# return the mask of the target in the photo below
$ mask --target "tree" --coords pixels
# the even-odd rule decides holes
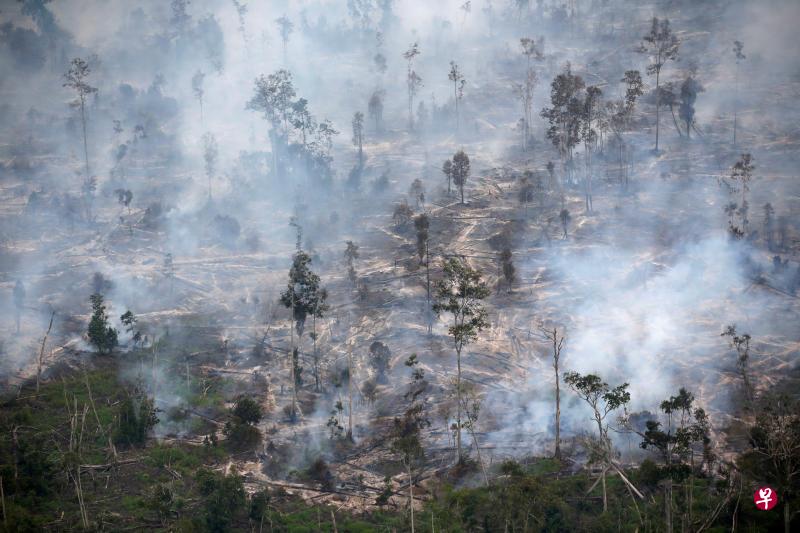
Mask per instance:
[[[414,214],[412,208],[410,207],[405,199],[403,199],[396,205],[393,214],[393,219],[399,226],[405,228],[412,219]]]
[[[352,130],[353,134],[352,141],[354,145],[358,148],[358,155],[359,165],[363,165],[363,142],[364,120],[364,114],[359,111],[354,114],[352,122]]]
[[[261,420],[263,416],[262,407],[256,401],[249,397],[244,395],[240,395],[235,400],[234,404],[229,413],[229,419],[225,424],[223,432],[228,440],[231,449],[238,450],[252,447],[257,444],[261,437],[260,433],[256,426]]]
[[[470,173],[470,160],[466,153],[462,149],[453,156],[451,170],[453,183],[459,188],[462,206],[464,203],[464,185],[465,185]]]
[[[189,0],[172,0],[171,5],[172,17],[171,15],[170,23],[174,28],[177,35],[180,36],[186,32],[191,21],[191,16],[187,13],[187,8],[190,2]]]
[[[422,265],[423,257],[425,258],[426,276],[426,296],[428,306],[430,306],[431,293],[430,286],[430,262],[428,246],[429,246],[429,232],[430,222],[427,214],[423,213],[414,218],[414,224],[417,234],[417,252],[419,259],[419,264]]]
[[[246,502],[246,492],[244,488],[242,477],[234,471],[227,475],[221,472],[216,472],[202,467],[195,477],[195,482],[201,497],[199,504],[204,520],[205,531],[214,532],[223,532],[231,530],[232,523],[237,515],[244,509]]]
[[[280,301],[286,308],[291,309],[294,326],[292,330],[292,370],[291,374],[293,391],[290,416],[292,420],[296,420],[297,413],[296,408],[299,349],[294,346],[294,331],[298,333],[298,345],[301,341],[306,320],[310,316],[322,318],[326,310],[327,291],[320,287],[320,277],[312,271],[310,267],[312,261],[310,256],[302,250],[298,250],[293,257],[293,263],[289,273],[289,279],[286,290],[280,295]]]
[[[93,313],[89,323],[87,332],[90,343],[97,349],[100,354],[108,354],[118,345],[118,333],[116,329],[110,326],[102,294],[96,293],[90,296]]]
[[[755,484],[769,484],[779,493],[779,500],[783,507],[784,532],[789,533],[797,528],[792,529],[792,522],[798,511],[800,487],[800,405],[797,400],[785,395],[768,393],[758,401],[753,424],[748,428],[750,448],[737,459],[737,466],[751,477]]]
[[[587,443],[591,449],[592,460],[602,464],[606,467],[601,474],[603,495],[603,508],[604,512],[608,510],[605,478],[606,472],[613,465],[612,456],[612,444],[608,435],[609,425],[606,419],[614,411],[627,405],[630,400],[630,394],[627,390],[629,383],[624,383],[616,387],[611,387],[598,376],[593,374],[582,375],[576,372],[565,372],[564,381],[591,409],[593,418],[598,430],[598,437],[596,443]]]
[[[377,375],[375,380],[379,383],[387,383],[386,373],[390,366],[391,356],[391,352],[387,345],[379,341],[373,341],[370,346],[369,351],[371,357],[370,362]]]
[[[750,189],[749,184],[753,178],[753,172],[755,168],[752,162],[752,157],[750,153],[743,153],[738,161],[733,165],[729,179],[721,178],[720,183],[725,185],[730,193],[741,192],[741,203],[738,205],[734,202],[729,203],[725,208],[729,216],[729,230],[732,236],[737,238],[741,238],[747,236],[747,226],[749,222],[748,217],[749,205],[747,201],[747,193]],[[738,215],[740,222],[740,226],[733,225],[732,214]]]
[[[694,106],[698,93],[704,91],[703,86],[690,76],[681,84],[680,95],[679,117],[684,121],[686,129],[687,137],[691,138],[691,129],[695,127],[695,110]]]
[[[426,252],[429,234],[428,233],[430,224],[428,214],[423,213],[414,218],[414,225],[417,232],[417,252],[419,259],[419,264],[422,265]]]
[[[585,174],[585,204],[587,212],[591,212],[593,207],[591,155],[596,146],[598,137],[597,131],[592,127],[598,116],[599,103],[602,93],[598,87],[594,86],[588,86],[585,91],[585,96],[583,104],[583,112],[580,136],[584,144]]]
[[[559,151],[562,163],[567,170],[571,181],[573,162],[573,148],[579,143],[584,114],[584,99],[581,94],[585,87],[582,77],[572,74],[571,65],[567,63],[565,70],[554,78],[551,84],[551,107],[542,109],[541,116],[546,119],[550,125],[546,133],[547,137]]]
[[[368,113],[374,122],[375,126],[375,132],[377,133],[382,130],[383,103],[383,99],[385,95],[385,91],[381,89],[373,91],[368,103]]]
[[[311,114],[308,107],[308,101],[304,98],[300,98],[291,104],[290,111],[290,123],[293,128],[301,132],[302,140],[302,144],[304,148],[308,146],[307,136],[317,128],[317,124],[316,120]]]
[[[282,41],[283,45],[283,49],[284,65],[288,64],[287,63],[287,48],[290,36],[293,31],[294,25],[289,18],[285,14],[279,18],[275,19],[275,22],[278,26]]]
[[[565,338],[563,334],[559,335],[558,329],[554,327],[552,331],[543,328],[542,331],[546,340],[552,344],[552,349],[553,365],[555,381],[555,447],[554,456],[557,460],[561,458],[560,437],[560,378],[559,369],[561,353]]]
[[[639,51],[650,56],[650,64],[647,68],[648,75],[656,74],[656,135],[655,150],[658,151],[659,141],[659,114],[661,102],[660,97],[660,74],[663,67],[669,60],[676,60],[680,43],[677,37],[671,30],[669,20],[665,19],[660,20],[656,16],[652,20],[650,32],[644,36]]]
[[[513,258],[511,250],[507,247],[501,251],[500,258],[502,268],[503,276],[507,285],[508,292],[511,293],[512,285],[515,279],[515,268],[513,262]]]
[[[774,237],[775,227],[774,214],[775,212],[773,206],[768,202],[763,206],[764,214],[764,227],[763,232],[767,245],[768,251],[773,251],[774,245]]]
[[[422,78],[418,76],[413,67],[413,62],[415,57],[420,54],[418,43],[414,42],[403,55],[407,62],[407,80],[408,102],[409,129],[413,131],[414,127],[413,110],[413,104],[414,98],[417,92],[422,85]]]
[[[452,170],[452,162],[449,158],[443,162],[442,171],[445,175],[447,179],[447,184],[448,188],[447,191],[449,196],[451,192]]]
[[[452,316],[452,324],[448,329],[448,334],[452,337],[457,357],[456,391],[457,395],[457,455],[459,463],[463,461],[461,434],[462,423],[461,418],[461,356],[464,346],[477,340],[478,334],[489,325],[486,310],[481,303],[490,293],[479,271],[472,269],[465,261],[454,258],[446,259],[443,268],[443,278],[436,283],[436,301],[433,306],[433,311],[439,316],[446,312]]]
[[[710,428],[708,418],[703,408],[693,408],[694,395],[681,387],[678,394],[661,403],[660,408],[664,415],[666,424],[654,419],[646,421],[646,431],[640,434],[643,439],[639,446],[643,449],[655,449],[661,457],[663,465],[659,471],[659,476],[665,479],[664,492],[665,530],[669,533],[673,532],[672,507],[672,483],[690,478],[687,488],[688,497],[686,511],[691,521],[691,492],[693,485],[692,477],[695,469],[694,458],[694,447],[696,443],[708,444]]]
[[[414,199],[417,208],[424,207],[425,196],[424,191],[424,186],[422,182],[418,177],[412,183],[409,189],[409,196]]]
[[[463,96],[463,90],[466,84],[464,77],[457,64],[453,61],[450,62],[450,70],[447,78],[454,83],[454,96],[456,120],[456,129],[458,132],[459,126],[459,103]]]
[[[409,500],[411,531],[415,531],[413,500],[413,469],[424,457],[424,451],[421,440],[421,431],[430,426],[430,422],[425,415],[425,405],[417,399],[425,391],[424,371],[416,366],[419,364],[416,354],[412,354],[405,363],[412,371],[412,380],[409,386],[409,392],[405,395],[410,401],[410,405],[402,417],[395,417],[391,437],[391,448],[394,453],[399,456],[406,469],[409,480]]]
[[[88,82],[88,78],[91,72],[89,64],[84,60],[80,58],[76,58],[71,61],[69,69],[64,76],[65,80],[63,86],[72,89],[78,98],[71,104],[80,108],[83,138],[86,179],[87,181],[91,179],[88,154],[88,147],[85,106],[86,100],[89,96],[98,92],[98,89],[92,86]]]
[[[741,41],[735,40],[733,44],[733,51],[736,63],[735,80],[734,116],[733,139],[733,146],[736,147],[737,137],[738,100],[739,70],[740,62],[747,57],[743,54],[743,44]]]
[[[127,395],[121,403],[117,414],[119,423],[114,434],[114,440],[117,445],[132,446],[141,446],[145,443],[150,430],[159,422],[153,400],[141,394]]]
[[[541,60],[543,55],[535,40],[531,38],[526,37],[519,39],[523,54],[526,58],[526,67],[525,80],[523,84],[513,84],[515,94],[521,101],[523,105],[524,116],[523,141],[523,150],[527,150],[527,144],[530,138],[530,128],[532,121],[532,99],[536,81],[536,75],[534,71],[531,67],[531,58]]]
[[[292,100],[296,93],[292,81],[292,76],[289,71],[282,69],[268,76],[261,76],[255,80],[255,89],[253,97],[247,104],[246,109],[261,112],[268,121],[271,127],[269,135],[272,149],[273,167],[273,173],[279,173],[278,162],[279,141],[283,138],[288,145],[288,127],[289,111],[292,105]],[[283,123],[283,131],[280,130]]]
[[[348,267],[348,277],[355,287],[356,286],[357,276],[354,264],[355,260],[359,258],[358,246],[352,241],[347,240],[346,243],[346,247],[344,252],[344,256]]]
[[[534,70],[529,68],[527,71],[524,83],[520,84],[515,82],[512,85],[513,91],[516,97],[521,101],[523,108],[523,119],[524,123],[523,132],[523,150],[527,150],[530,137],[530,127],[532,120],[532,112],[533,94],[537,79]]]
[[[624,76],[620,81],[625,84],[625,96],[623,100],[615,102],[608,102],[606,110],[608,117],[608,126],[613,133],[617,141],[620,178],[622,184],[627,188],[628,182],[628,174],[625,170],[624,159],[623,154],[625,150],[625,143],[623,134],[628,130],[637,99],[643,94],[643,83],[639,71],[635,70],[630,70],[625,72]]]
[[[16,280],[13,291],[13,297],[15,308],[15,315],[16,333],[19,334],[20,330],[21,315],[23,311],[26,294],[26,290],[24,285],[21,280]]]
[[[203,155],[204,159],[205,171],[208,182],[208,196],[210,200],[212,196],[212,179],[214,175],[218,156],[218,150],[216,138],[212,133],[207,132],[203,136],[203,145],[204,151]]]
[[[204,86],[204,81],[205,75],[202,70],[198,70],[193,76],[191,82],[193,94],[198,101],[200,109],[200,113],[201,123],[202,125],[203,119],[203,108]]]
[[[563,232],[563,238],[566,239],[568,235],[567,228],[568,230],[568,225],[571,219],[570,212],[566,209],[561,209],[559,216],[562,224]]]

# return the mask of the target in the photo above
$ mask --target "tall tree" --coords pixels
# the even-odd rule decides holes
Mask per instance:
[[[427,214],[423,213],[414,218],[414,223],[417,239],[416,243],[419,260],[419,264],[423,265],[423,258],[425,259],[426,275],[426,297],[428,306],[430,306],[431,293],[430,282],[429,234],[430,221]]]
[[[704,87],[691,76],[689,76],[683,82],[680,89],[680,95],[679,116],[684,122],[688,139],[691,137],[691,131],[695,126],[695,109],[694,105],[696,101],[698,93],[704,91]]]
[[[477,340],[478,334],[489,325],[486,310],[481,302],[491,293],[482,278],[480,271],[473,269],[463,260],[452,258],[445,260],[443,268],[443,278],[436,283],[436,301],[433,306],[434,312],[440,316],[444,313],[451,314],[452,322],[448,329],[448,333],[452,337],[457,357],[456,391],[457,397],[457,416],[456,423],[457,457],[460,464],[463,460],[461,436],[462,423],[461,416],[462,412],[461,361],[462,350],[468,344]]]
[[[202,70],[198,70],[193,76],[191,81],[192,89],[193,93],[199,104],[200,111],[201,125],[203,121],[203,107],[204,87],[204,83],[205,73],[202,72]]]
[[[587,443],[596,459],[605,467],[601,475],[603,496],[603,512],[607,511],[608,507],[606,487],[606,472],[613,464],[612,458],[613,454],[612,443],[609,437],[609,423],[607,419],[611,413],[627,405],[630,400],[630,394],[627,390],[629,383],[624,383],[616,387],[611,387],[598,376],[593,374],[582,375],[576,372],[565,372],[563,381],[590,407],[593,419],[597,426],[598,434],[596,441]]]
[[[348,240],[346,243],[346,247],[343,254],[348,268],[348,277],[355,287],[357,283],[357,274],[355,268],[355,260],[359,258],[359,246],[352,241]]]
[[[411,381],[408,392],[405,396],[409,401],[409,405],[402,417],[395,417],[391,437],[391,450],[399,456],[408,474],[409,492],[410,529],[412,533],[415,531],[413,499],[414,469],[424,457],[424,451],[421,438],[421,431],[430,426],[430,422],[426,416],[424,403],[419,398],[424,391],[427,385],[424,379],[424,370],[418,367],[419,363],[416,354],[412,354],[405,363],[411,371]]]
[[[563,333],[559,334],[558,328],[555,327],[551,330],[542,328],[545,339],[552,344],[552,353],[555,382],[555,445],[554,456],[557,460],[561,458],[560,438],[560,420],[561,416],[560,403],[560,380],[559,367],[563,345],[565,338]]]
[[[293,31],[294,25],[288,17],[284,13],[284,15],[274,20],[278,26],[282,41],[283,45],[283,51],[284,65],[288,64],[287,63],[287,50],[288,44],[291,34]]]
[[[452,169],[452,162],[450,159],[446,159],[442,166],[442,171],[447,179],[447,185],[448,189],[447,190],[449,196],[451,193]]]
[[[587,212],[591,212],[593,208],[593,192],[592,187],[593,183],[592,170],[592,153],[596,147],[598,137],[598,133],[593,127],[599,116],[600,99],[602,94],[601,90],[595,86],[590,86],[586,88],[583,106],[583,112],[580,136],[584,144],[585,175],[584,180],[585,205]]]
[[[288,144],[288,130],[290,111],[292,107],[292,101],[296,93],[292,81],[292,74],[287,70],[281,69],[267,76],[262,75],[255,80],[254,94],[247,104],[247,109],[261,112],[268,121],[271,127],[269,134],[272,149],[273,173],[279,173],[279,159],[278,154],[283,148],[282,144]]]
[[[69,69],[64,76],[65,80],[63,86],[72,89],[78,98],[71,104],[80,108],[83,139],[86,178],[87,182],[91,177],[88,154],[87,123],[85,110],[86,104],[86,100],[89,96],[98,92],[97,88],[92,86],[87,82],[91,71],[89,64],[84,60],[80,58],[76,58],[71,61]]]
[[[639,52],[649,55],[650,63],[647,68],[648,75],[656,74],[656,135],[655,150],[658,151],[659,141],[660,108],[661,104],[660,87],[660,74],[663,67],[669,60],[676,60],[680,43],[670,26],[669,20],[653,17],[649,33],[643,37]]]
[[[358,155],[359,165],[363,165],[363,143],[364,121],[364,114],[359,111],[354,114],[352,122],[352,131],[353,135],[352,140],[353,144],[358,148]]]
[[[470,174],[470,160],[466,153],[462,149],[453,156],[451,170],[453,182],[459,189],[462,206],[464,203],[464,187]]]
[[[109,319],[104,302],[103,294],[96,293],[90,296],[92,307],[92,315],[88,326],[87,335],[90,343],[97,349],[100,354],[106,354],[111,352],[118,344],[118,333],[116,329],[110,326]]]
[[[642,449],[652,449],[658,452],[663,463],[657,475],[663,479],[665,531],[669,533],[673,532],[673,482],[684,482],[688,477],[687,488],[686,514],[691,521],[693,478],[695,468],[694,459],[694,449],[697,444],[708,443],[710,430],[708,418],[703,408],[694,408],[694,395],[681,387],[677,395],[661,402],[660,406],[664,421],[653,419],[646,421],[646,430],[641,434],[643,441],[639,444]]]
[[[738,104],[739,106],[738,97],[739,73],[740,66],[740,62],[747,57],[743,54],[743,49],[744,45],[741,41],[735,40],[733,44],[733,51],[736,63],[735,78],[734,114],[733,135],[733,146],[736,147],[737,140]]]
[[[212,133],[208,132],[203,135],[203,145],[204,151],[203,155],[204,159],[204,166],[208,184],[208,196],[210,200],[212,196],[212,181],[216,168],[216,164],[218,156],[218,148],[215,136]]]
[[[414,98],[417,92],[422,85],[422,78],[418,76],[413,67],[414,58],[420,54],[418,43],[414,42],[403,54],[404,59],[407,61],[407,80],[408,102],[409,129],[413,131],[414,127],[413,106]]]
[[[280,295],[280,302],[291,311],[294,324],[293,332],[298,332],[298,346],[301,342],[306,320],[310,316],[321,318],[327,310],[327,291],[320,286],[320,277],[312,271],[310,267],[312,261],[310,256],[302,250],[298,250],[293,257],[293,262],[289,272],[289,279],[286,290]],[[292,390],[291,418],[296,421],[297,413],[296,409],[299,348],[292,345],[292,362],[291,366]]]
[[[537,79],[534,70],[529,68],[527,71],[525,80],[523,84],[513,82],[512,87],[515,95],[521,102],[523,106],[523,150],[527,150],[530,137],[530,127],[532,119],[532,113],[533,93]]]
[[[464,77],[457,64],[453,60],[450,63],[450,70],[448,74],[448,79],[453,82],[454,90],[454,97],[456,121],[456,129],[458,132],[459,126],[459,103],[463,96],[463,90],[466,84]]]
[[[368,114],[373,119],[375,126],[375,132],[377,133],[381,131],[382,127],[383,107],[384,107],[383,100],[385,93],[381,88],[373,92],[368,103]]]
[[[545,134],[559,151],[562,164],[572,182],[573,150],[580,140],[584,111],[584,99],[582,92],[585,87],[585,83],[581,76],[572,73],[571,66],[568,62],[563,72],[555,77],[551,84],[551,107],[541,110],[541,116],[547,120],[550,126]]]

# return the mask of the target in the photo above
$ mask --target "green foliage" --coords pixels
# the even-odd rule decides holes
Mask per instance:
[[[206,469],[200,469],[195,477],[202,500],[203,518],[206,531],[213,533],[228,531],[234,521],[245,510],[245,493],[242,477],[235,473],[226,475]]]
[[[377,374],[377,381],[380,383],[386,383],[386,373],[389,368],[389,365],[391,357],[391,352],[387,345],[379,341],[373,341],[370,346],[369,351],[371,357],[370,362]]]
[[[462,204],[464,204],[464,187],[470,174],[470,161],[468,156],[462,149],[453,156],[451,168],[451,174],[453,182],[459,189]]]
[[[310,269],[311,257],[305,252],[301,250],[294,255],[292,266],[289,273],[289,280],[286,291],[281,294],[280,301],[286,308],[293,309],[293,316],[298,334],[302,336],[306,319],[309,315],[321,318],[326,310],[327,291],[320,287],[320,277]]]
[[[260,405],[255,401],[247,396],[241,395],[236,400],[233,407],[230,411],[230,418],[226,423],[224,427],[223,432],[227,439],[228,447],[234,450],[252,449],[261,439],[261,435],[259,430],[254,426],[263,418],[263,413]]]
[[[93,313],[88,326],[88,337],[91,344],[97,349],[100,354],[106,354],[111,352],[118,344],[118,331],[109,325],[109,324],[103,297],[100,293],[95,293],[90,297]]]
[[[144,444],[151,429],[159,422],[154,405],[152,400],[142,395],[127,396],[121,403],[118,411],[119,423],[114,438],[117,445],[140,446]]]
[[[448,332],[452,336],[458,352],[467,344],[477,339],[478,333],[488,326],[487,313],[481,302],[491,293],[482,279],[480,271],[471,268],[465,261],[454,258],[450,258],[445,261],[443,268],[443,278],[436,283],[436,301],[432,308],[437,314],[450,313],[453,318],[453,324],[449,327]]]

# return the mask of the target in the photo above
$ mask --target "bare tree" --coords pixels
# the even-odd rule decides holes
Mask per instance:
[[[353,144],[358,148],[358,157],[359,165],[363,165],[363,143],[364,121],[364,114],[359,111],[354,114],[352,122],[352,131],[353,135],[352,140]]]
[[[561,459],[560,436],[560,379],[559,368],[562,349],[565,338],[563,334],[559,334],[558,328],[554,327],[552,330],[544,328],[541,330],[546,340],[552,344],[552,350],[553,366],[555,378],[555,445],[554,458]]]
[[[208,132],[203,135],[204,159],[205,171],[208,182],[208,196],[210,200],[212,196],[212,179],[215,172],[218,155],[218,148],[215,136],[212,133]]]
[[[466,84],[464,77],[457,64],[453,61],[450,62],[450,70],[447,78],[454,83],[454,96],[456,120],[456,129],[458,132],[459,126],[459,103],[463,96],[463,90]]]
[[[407,62],[407,80],[408,102],[409,129],[413,131],[414,127],[413,106],[414,98],[417,92],[422,85],[422,78],[418,76],[413,67],[413,62],[415,57],[420,54],[418,43],[414,42],[403,55]]]
[[[680,42],[671,29],[669,20],[665,19],[660,20],[654,16],[650,31],[644,38],[638,52],[650,55],[651,64],[646,68],[649,75],[656,74],[656,135],[655,150],[658,151],[659,141],[659,123],[661,99],[660,94],[660,72],[668,61],[676,59]]]
[[[743,49],[744,45],[741,41],[735,40],[733,44],[733,51],[735,58],[736,65],[734,89],[735,89],[734,108],[733,140],[733,146],[736,147],[737,139],[737,129],[738,107],[738,96],[739,74],[740,62],[747,57],[743,54]]]

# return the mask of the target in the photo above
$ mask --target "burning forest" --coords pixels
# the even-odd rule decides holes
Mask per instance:
[[[800,64],[795,35],[800,6],[792,0],[555,0],[347,0],[141,0],[6,0],[0,4],[0,485],[1,531],[523,531],[794,531],[800,528],[800,111]]]

